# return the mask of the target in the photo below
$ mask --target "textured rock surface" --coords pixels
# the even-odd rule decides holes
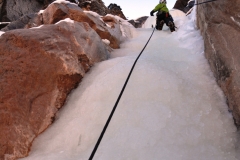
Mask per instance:
[[[93,0],[95,1],[91,1],[91,6],[90,10],[95,12],[102,16],[104,16],[108,14],[116,15],[126,20],[126,18],[123,12],[122,11],[121,7],[116,4],[110,4],[107,8],[105,5],[103,1],[101,0]],[[79,0],[80,4],[81,7],[81,4],[87,1],[90,1],[88,0]]]
[[[205,45],[205,53],[210,65],[219,85],[220,85],[224,92],[227,98],[230,110],[232,111],[237,125],[240,126],[240,53],[240,44],[239,46],[240,38],[240,0],[231,0],[231,3],[227,0],[223,0],[200,5],[198,5],[197,10],[197,22],[203,36]],[[203,0],[198,0],[198,2],[203,2]]]
[[[27,15],[26,15],[22,17],[17,20],[12,22],[3,28],[2,27],[1,31],[5,31],[5,32],[10,30],[19,29],[27,28],[36,27],[42,25],[43,22],[41,14],[29,14]]]
[[[0,22],[0,30],[10,24],[9,23],[9,22]]]
[[[0,20],[3,21],[14,21],[27,14],[29,14],[37,12],[41,9],[43,9],[44,5],[46,5],[46,3],[51,3],[51,0],[39,1],[41,0],[3,0],[3,4],[1,8],[1,15]]]
[[[102,16],[106,16],[105,15],[110,13],[108,9],[105,5],[103,1],[101,0],[94,0],[96,1],[92,1],[91,5],[91,9],[90,10],[95,12]]]
[[[55,0],[0,0],[0,21],[3,22],[10,22],[15,21],[22,17],[23,16],[34,13],[39,12],[39,10],[47,8],[47,6]],[[107,8],[102,0],[93,0],[91,4],[91,8],[90,10],[95,12],[102,16],[104,16],[110,13],[114,15],[120,15],[121,18],[126,19],[124,15],[121,10],[110,10]],[[86,1],[90,1],[88,0],[79,0],[79,3],[80,5]],[[74,2],[75,2],[75,0],[69,0],[67,1]],[[120,6],[117,7],[120,8]]]
[[[136,28],[142,28],[142,26],[145,22],[147,20],[148,16],[143,16],[145,17],[141,17],[135,20],[133,20],[127,21],[130,23]]]
[[[116,4],[111,3],[108,7],[109,11],[110,14],[119,16],[120,17],[126,20],[126,18],[122,11],[121,7]]]
[[[67,94],[79,83],[87,70],[95,63],[107,59],[107,51],[102,41],[96,33],[87,23],[72,22],[72,23],[63,21],[54,25],[47,25],[40,28],[30,29],[22,29],[10,31],[4,34],[0,38],[0,132],[0,159],[9,160],[19,157],[23,157],[27,155],[32,142],[35,137],[42,132],[51,124],[58,109],[62,106],[66,99]]]
[[[2,13],[3,3],[4,5],[4,0],[0,0],[0,20],[1,22]]]
[[[176,9],[178,9],[186,13],[187,12],[185,8],[187,5],[189,0],[177,0],[173,8]]]
[[[97,15],[91,11],[87,12],[83,12],[81,8],[76,5],[72,4],[58,3],[53,3],[46,8],[43,13],[36,14],[32,14],[21,17],[20,19],[9,24],[9,25],[2,29],[2,31],[6,31],[14,29],[27,28],[35,27],[39,26],[43,24],[54,24],[59,21],[66,18],[70,18],[75,21],[82,22],[87,22],[98,34],[102,39],[108,39],[110,42],[110,47],[115,48],[119,48],[120,41],[115,36],[110,33],[111,28],[107,27],[105,23],[99,19],[102,19],[99,17],[97,18],[91,14]]]

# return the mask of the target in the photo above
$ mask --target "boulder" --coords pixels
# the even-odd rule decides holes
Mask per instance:
[[[145,16],[141,17],[135,20],[129,20],[128,22],[132,24],[135,28],[142,28],[143,24],[144,24],[148,17],[149,16]]]
[[[76,87],[84,75],[94,63],[107,59],[107,51],[102,41],[93,29],[86,23],[80,23],[69,20],[65,20],[53,25],[46,25],[38,28],[28,29],[18,29],[4,33],[0,38],[0,128],[0,159],[11,160],[22,157],[27,156],[34,138],[46,129],[54,120],[55,113],[62,107],[70,91]]]
[[[239,43],[240,41],[240,19],[239,15],[240,11],[240,0],[231,0],[231,3],[227,0],[222,0],[203,4],[197,6],[197,24],[201,31],[202,35],[204,39],[205,51],[205,55],[208,60],[215,77],[219,85],[223,90],[226,96],[229,107],[229,111],[231,111],[235,120],[237,126],[240,127],[240,62],[240,53],[239,55],[240,47]],[[198,3],[205,2],[202,0],[198,0]]]
[[[82,22],[87,22],[98,34],[102,39],[106,39],[110,41],[110,47],[114,48],[115,49],[119,48],[120,42],[120,41],[116,35],[112,35],[111,32],[112,34],[111,28],[107,27],[105,23],[103,22],[101,18],[97,13],[90,11],[85,11],[85,12],[79,7],[75,4],[66,2],[60,3],[55,3],[55,2],[51,4],[42,12],[36,13],[34,14],[26,15],[15,21],[11,23],[2,29],[0,30],[5,32],[11,30],[15,29],[28,28],[35,27],[39,26],[43,24],[54,24],[61,20],[65,19],[66,18],[70,18],[75,21]],[[121,31],[120,27],[118,31]]]
[[[121,7],[114,3],[112,3],[108,6],[109,12],[110,14],[119,16],[120,17],[125,20],[127,19],[123,13]]]
[[[47,7],[42,14],[43,16],[43,24],[53,24],[64,18],[69,18],[75,21],[82,22],[87,22],[98,34],[102,39],[108,39],[110,42],[110,47],[115,48],[113,49],[119,48],[120,42],[115,36],[111,35],[109,31],[112,28],[107,27],[105,23],[101,20],[101,18],[98,14],[94,12],[88,11],[83,12],[81,8],[76,5],[71,4],[67,3],[53,3]]]

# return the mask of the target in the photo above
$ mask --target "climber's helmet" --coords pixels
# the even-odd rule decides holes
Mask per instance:
[[[166,0],[159,0],[159,3],[167,3]]]

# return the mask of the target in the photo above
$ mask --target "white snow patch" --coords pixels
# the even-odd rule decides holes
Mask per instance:
[[[51,3],[65,3],[66,4],[71,3],[71,2],[64,0],[56,0],[53,2]]]
[[[70,1],[64,0],[56,0],[54,1],[50,4],[50,5],[54,3],[61,3],[68,4],[72,4],[76,6],[79,6],[75,3],[71,3]]]
[[[37,13],[40,15],[41,14],[44,14],[42,13],[46,10],[41,10]]]
[[[173,35],[181,42],[181,46],[197,53],[202,54],[204,53],[204,42],[202,38],[201,34],[199,30],[197,30],[196,21],[196,7],[194,7],[193,10],[189,16],[185,16],[180,19],[176,19],[175,23],[178,27],[177,32],[173,32]]]
[[[40,26],[28,28],[31,29],[38,29],[44,26],[45,25],[40,25]]]
[[[157,18],[155,14],[154,16],[150,16],[145,22],[142,26],[142,28],[154,28],[156,24],[156,18]]]
[[[110,41],[106,39],[102,39],[103,42],[108,45],[110,44]]]
[[[6,32],[0,31],[0,36],[4,34]]]
[[[69,18],[64,18],[66,19],[61,20],[54,24],[58,24],[62,22],[73,23],[74,23],[74,20],[73,20]]]
[[[85,3],[90,3],[91,5],[91,1],[85,1]]]

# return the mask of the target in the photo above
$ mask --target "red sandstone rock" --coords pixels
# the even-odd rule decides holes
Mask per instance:
[[[117,24],[116,19],[112,18],[114,17],[109,16],[105,16],[101,18],[103,19],[102,20],[112,28],[115,28],[115,24]]]
[[[95,63],[107,59],[107,51],[102,41],[96,33],[87,23],[83,23],[75,22],[71,23],[63,21],[54,25],[47,25],[40,28],[26,29],[22,29],[10,31],[4,34],[0,38],[0,132],[0,159],[10,160],[22,157],[27,156],[29,149],[34,138],[42,132],[53,122],[55,114],[64,103],[69,92],[78,85],[87,70]]]
[[[91,12],[83,12],[83,10],[76,5],[65,3],[53,3],[47,7],[43,13],[43,23],[46,24],[53,24],[59,21],[60,20],[67,18],[69,18],[75,21],[82,22],[87,22],[98,34],[102,39],[108,39],[110,42],[110,46],[115,49],[118,48],[119,48],[120,42],[117,38],[109,33],[109,29],[104,22],[94,16],[91,15]]]
[[[113,49],[119,48],[120,42],[120,37],[119,37],[115,34],[116,30],[117,29],[112,30],[110,26],[110,28],[106,26],[106,24],[102,21],[100,15],[97,19],[96,16],[98,15],[94,12],[83,12],[83,10],[76,5],[68,3],[53,3],[46,8],[43,13],[27,15],[22,17],[16,21],[13,22],[9,24],[9,25],[2,29],[2,31],[9,31],[9,30],[35,27],[46,24],[54,24],[66,18],[70,18],[75,21],[82,22],[87,22],[98,34],[102,39],[108,39],[110,42],[110,47],[115,48]],[[121,32],[120,28],[121,27],[117,27],[118,31],[116,32]],[[115,23],[119,26],[119,22],[115,21],[118,23]],[[111,27],[115,28],[114,26]]]
[[[208,59],[209,63],[218,83],[223,90],[227,98],[230,109],[233,113],[234,118],[237,126],[240,126],[240,62],[240,44],[239,46],[240,38],[240,19],[239,15],[240,11],[240,0],[230,0],[232,1],[225,0],[202,4],[204,5],[198,5],[197,12],[198,25],[202,33],[204,39],[205,51],[206,58]],[[203,0],[198,0],[198,3],[203,2]]]

